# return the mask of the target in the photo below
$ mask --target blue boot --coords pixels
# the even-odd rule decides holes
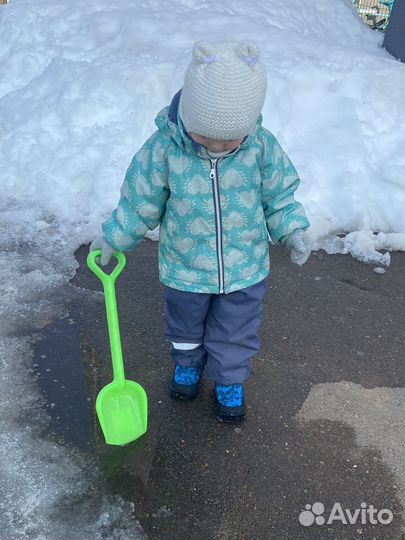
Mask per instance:
[[[170,388],[170,393],[171,397],[184,400],[188,400],[192,399],[197,395],[202,374],[203,367],[184,367],[177,364],[176,365]]]
[[[216,397],[216,417],[223,422],[238,422],[244,419],[246,415],[246,408],[244,398],[244,391],[243,384],[239,383],[240,384],[223,385],[217,384],[215,393]]]

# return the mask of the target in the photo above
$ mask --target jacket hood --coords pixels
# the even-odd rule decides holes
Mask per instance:
[[[173,97],[170,105],[162,109],[155,118],[155,123],[160,130],[171,137],[181,148],[186,149],[193,150],[198,153],[199,147],[200,145],[194,142],[188,134],[181,120],[179,109],[179,102],[181,94],[181,88]]]

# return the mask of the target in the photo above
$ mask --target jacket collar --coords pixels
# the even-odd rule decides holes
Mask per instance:
[[[203,157],[208,157],[205,147],[195,142],[187,132],[181,119],[179,105],[182,89],[180,89],[173,97],[169,106],[161,110],[155,119],[155,123],[159,129],[167,133],[184,149],[190,150]],[[262,115],[260,115],[257,121],[255,129],[252,133],[247,136],[241,144],[235,151],[236,152],[243,148],[246,148],[253,140],[262,124]]]

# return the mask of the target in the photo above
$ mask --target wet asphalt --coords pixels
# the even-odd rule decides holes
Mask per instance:
[[[83,246],[75,253],[80,266],[70,285],[76,290],[69,306],[69,318],[52,322],[36,356],[48,347],[57,356],[66,380],[64,396],[47,396],[54,404],[55,428],[67,441],[93,456],[105,480],[106,489],[134,503],[134,513],[150,540],[358,540],[404,540],[405,479],[397,465],[405,456],[404,430],[393,428],[405,419],[405,408],[401,393],[405,386],[405,280],[405,253],[393,253],[391,265],[383,275],[373,272],[374,267],[347,256],[315,252],[302,268],[292,264],[284,247],[272,247],[272,276],[265,300],[264,321],[261,330],[261,350],[252,363],[252,374],[246,384],[247,418],[241,425],[219,424],[214,415],[213,384],[204,378],[199,396],[192,402],[179,402],[169,398],[168,387],[173,368],[164,334],[163,289],[157,278],[157,242],[145,241],[132,253],[127,254],[127,267],[116,283],[126,375],[144,386],[149,398],[149,433],[126,447],[106,447],[94,413],[95,395],[112,377],[103,295],[91,293],[102,290],[102,284],[86,266],[88,246]],[[337,518],[328,524],[328,517],[335,503],[353,511],[368,505],[392,511],[392,521],[386,524],[358,518],[354,525]],[[384,389],[385,401],[366,391]],[[71,410],[61,415],[62,403],[71,403]],[[313,508],[322,513],[315,514],[305,505],[323,503]],[[371,421],[378,404],[378,422]],[[69,387],[73,371],[76,377]]]

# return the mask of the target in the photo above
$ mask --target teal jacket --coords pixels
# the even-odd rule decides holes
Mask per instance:
[[[104,237],[117,251],[130,251],[140,243],[148,229],[152,230],[160,224],[159,243],[159,279],[164,285],[184,291],[206,293],[228,293],[251,286],[265,278],[269,273],[269,234],[273,243],[283,243],[287,235],[310,227],[303,206],[293,198],[299,182],[296,170],[274,136],[261,125],[262,116],[258,121],[255,129],[232,154],[217,159],[209,158],[204,148],[194,142],[186,133],[177,110],[178,94],[170,107],[165,107],[155,119],[158,129],[136,153],[128,169],[122,186],[119,204],[110,217],[102,226]]]

